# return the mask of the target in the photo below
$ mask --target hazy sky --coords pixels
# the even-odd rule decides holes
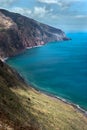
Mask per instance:
[[[0,0],[0,8],[4,8],[9,10],[15,12],[22,14],[28,17],[30,17],[44,23],[51,25],[55,27],[60,28],[67,32],[68,31],[87,31],[87,0]]]

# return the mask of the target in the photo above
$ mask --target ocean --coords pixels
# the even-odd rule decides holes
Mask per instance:
[[[87,33],[80,32],[78,33],[67,33],[67,36],[72,39],[68,41],[54,42],[47,43],[46,45],[40,47],[29,49],[28,49],[24,52],[23,53],[16,56],[10,58],[6,61],[7,63],[8,64],[14,68],[25,78],[26,82],[30,84],[41,91],[49,93],[64,99],[71,103],[78,104],[78,105],[86,110],[87,110]]]

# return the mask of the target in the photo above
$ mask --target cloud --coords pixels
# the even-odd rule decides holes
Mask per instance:
[[[6,7],[11,5],[17,0],[0,0],[0,7]]]
[[[34,11],[33,12],[34,16],[41,17],[43,17],[51,13],[52,11],[52,9],[48,10],[50,9],[48,9],[44,6],[45,7],[34,7]]]
[[[56,5],[62,9],[66,8],[70,6],[71,2],[70,1],[72,0],[69,1],[65,0],[67,1],[63,0],[38,0],[36,1],[43,4],[52,5],[52,4]]]
[[[11,8],[10,11],[21,14],[25,16],[35,18],[33,19],[43,18],[49,15],[50,15],[53,10],[51,9],[47,9],[45,6],[41,7],[35,6],[34,8],[30,10],[31,9],[26,8],[16,7]]]
[[[54,13],[54,10],[50,8],[49,9],[45,7],[47,6],[40,7],[42,6],[35,6],[31,9],[19,7],[14,7],[10,9],[12,10],[9,10],[23,15],[34,19],[41,22],[51,25],[55,27],[58,27],[64,30],[70,30],[68,29],[75,30],[82,30],[86,28],[87,15],[83,14],[85,15],[79,14],[69,14],[65,15],[66,13],[65,14],[58,12],[60,13]]]
[[[26,2],[24,6],[24,3],[18,5],[14,3],[16,0],[0,0],[0,5],[2,4],[4,5],[6,4],[2,2],[6,2],[7,4],[7,5],[11,5],[13,4],[14,6],[7,7],[10,11],[18,13],[23,15],[34,19],[43,23],[48,24],[52,26],[60,28],[64,30],[68,30],[70,29],[72,30],[85,29],[83,28],[87,29],[87,22],[86,24],[87,18],[87,10],[86,6],[87,2],[86,0],[35,0],[31,3],[31,1],[29,6]],[[19,0],[23,2],[25,0]],[[86,1],[86,5],[85,3],[82,2],[84,2]],[[7,2],[5,1],[9,1]],[[27,7],[26,5],[27,4]]]
[[[38,2],[50,4],[57,4],[58,0],[37,0]]]
[[[21,14],[26,16],[30,16],[32,13],[32,11],[30,9],[18,7],[14,7],[10,9],[10,11]]]
[[[75,18],[80,19],[87,18],[87,15],[76,15]]]
[[[36,0],[41,3],[54,4],[62,3],[65,2],[63,3],[76,2],[83,2],[87,0]]]
[[[62,9],[70,7],[71,5],[77,3],[78,2],[82,2],[80,3],[85,2],[87,1],[85,0],[37,0],[37,2],[45,4],[50,4],[48,5],[52,4],[56,5],[62,8]]]

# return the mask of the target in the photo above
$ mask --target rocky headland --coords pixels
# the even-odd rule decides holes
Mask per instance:
[[[0,130],[87,130],[87,115],[83,109],[76,109],[78,108],[76,105],[68,103],[64,100],[59,98],[55,98],[54,96],[47,94],[45,94],[32,88],[31,86],[27,85],[25,81],[16,71],[0,60]],[[14,13],[1,9],[0,10],[0,58],[2,59],[8,57],[13,56],[20,53],[26,49],[31,47],[43,45],[49,42],[55,41],[68,40],[68,39],[63,31],[38,22],[32,19],[26,17],[19,14]]]
[[[16,13],[13,13],[3,9],[0,9],[0,56],[4,58],[6,57],[13,56],[19,53],[20,53],[28,47],[38,46],[41,45],[45,44],[49,42],[56,41],[64,40],[68,40],[68,39],[63,31],[59,29],[57,29],[53,27],[43,24],[32,19],[21,15]]]

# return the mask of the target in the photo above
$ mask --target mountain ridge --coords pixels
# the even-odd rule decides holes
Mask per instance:
[[[38,91],[34,89],[26,83],[24,79],[17,73],[15,69],[13,69],[5,63],[0,60],[0,130],[66,130],[87,130],[87,118],[86,114],[84,117],[84,112],[83,112],[78,109],[73,105],[68,104],[63,101],[47,95]],[[63,31],[44,24],[38,22],[32,19],[30,19],[26,17],[19,14],[12,13],[5,10],[0,10],[0,54],[1,58],[7,57],[9,56],[13,56],[20,53],[26,49],[28,47],[30,47],[42,45],[46,44],[48,42],[65,40],[69,40]]]
[[[8,10],[0,9],[0,56],[3,57],[7,57],[15,55],[21,52],[27,48],[25,47],[30,47],[42,45],[46,44],[46,43],[54,41],[69,40],[66,36],[64,32],[61,30],[39,22],[25,16],[23,16],[19,14],[7,11]]]

